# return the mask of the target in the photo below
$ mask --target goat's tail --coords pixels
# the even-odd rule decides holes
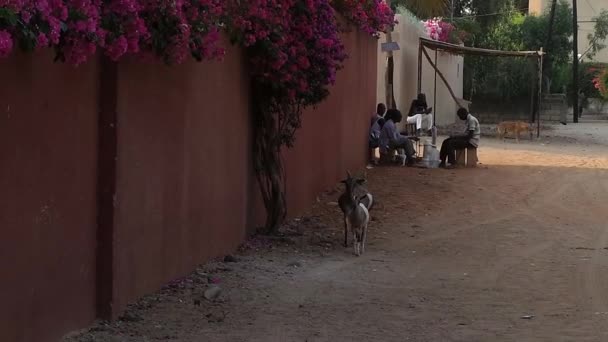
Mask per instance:
[[[367,194],[363,196],[360,200],[360,201],[368,210],[368,211],[372,209],[375,203],[372,195],[370,194],[372,193],[367,193]]]

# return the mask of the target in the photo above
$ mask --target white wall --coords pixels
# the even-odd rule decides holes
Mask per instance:
[[[427,36],[422,24],[407,17],[403,18],[398,16],[399,23],[393,33],[393,41],[398,42],[401,50],[394,52],[395,69],[394,74],[394,90],[397,107],[405,116],[409,108],[410,103],[417,95],[418,67],[418,54],[419,38]],[[453,124],[456,120],[456,111],[458,106],[453,100],[439,76],[437,76],[437,93],[436,104],[434,104],[434,82],[435,74],[433,69],[423,55],[422,90],[427,96],[428,105],[435,107],[437,125]],[[448,81],[458,98],[462,98],[463,84],[463,60],[462,56],[456,56],[443,53],[438,53],[438,66]],[[385,80],[387,60],[387,54],[381,51],[381,43],[387,42],[384,35],[379,39],[378,50],[379,55],[378,62],[378,79],[377,96],[378,102],[386,103],[385,86]],[[430,56],[434,59],[434,52],[427,49]]]

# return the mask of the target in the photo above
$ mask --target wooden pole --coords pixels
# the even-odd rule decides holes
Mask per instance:
[[[386,102],[387,108],[392,109],[396,109],[396,105],[394,95],[394,89],[393,85],[394,75],[394,64],[393,51],[387,51],[387,69],[385,78]],[[392,36],[392,27],[386,34],[386,43],[393,43]],[[391,4],[391,0],[386,0],[386,3],[390,8]]]
[[[536,81],[531,76],[530,81],[530,88],[531,86],[530,93],[530,120],[529,118],[530,123],[534,123],[536,120],[536,115],[534,105],[534,100],[536,96]],[[530,64],[531,71],[530,69],[531,75],[538,67],[537,62],[536,64],[534,60],[532,60]]]
[[[552,37],[555,18],[556,7],[557,5],[557,0],[553,0],[551,5],[548,32],[546,39],[545,46],[544,46],[546,53],[542,58],[546,58],[543,64],[545,65],[544,69],[543,76],[546,74],[549,79],[552,67],[550,60],[551,56],[550,51],[552,47]],[[551,83],[547,82],[546,87],[546,91],[550,94],[550,84]]]
[[[573,0],[572,9],[573,7],[573,68],[572,72],[573,78],[573,122],[578,124],[579,110],[578,95],[579,89],[579,85],[578,70],[579,66],[578,47],[578,21],[577,0]]]
[[[538,94],[538,99],[537,122],[537,139],[541,138],[540,137],[540,126],[542,106],[542,93],[543,71],[543,60],[544,52],[543,54],[543,49],[541,46],[540,53],[538,60],[539,69],[538,72],[539,83]]]
[[[422,49],[423,53],[430,64],[435,70],[437,74],[444,83],[449,92],[451,96],[454,100],[459,106],[463,107],[459,100],[456,96],[453,90],[449,84],[447,80],[440,70],[438,69],[436,65],[431,58],[426,50],[427,49]]]
[[[434,85],[434,93],[433,112],[433,125],[435,125],[436,116],[435,114],[437,109],[436,104],[437,106],[437,72],[438,68],[435,68]],[[437,64],[438,58],[438,52],[439,51],[435,50],[435,57],[434,61],[436,67]],[[435,144],[435,142],[432,143]]]
[[[423,45],[419,43],[418,60],[418,77],[417,92],[418,94],[422,93],[422,61],[423,63],[422,56],[422,50],[424,49]]]

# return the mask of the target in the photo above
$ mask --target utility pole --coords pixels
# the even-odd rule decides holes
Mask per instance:
[[[578,72],[579,67],[578,46],[578,21],[577,0],[573,0],[573,40],[573,100],[573,122],[578,124],[579,112],[579,79]]]
[[[454,23],[454,10],[455,12],[454,1],[456,0],[451,0],[451,21],[450,21],[453,25]]]
[[[546,79],[550,79],[552,70],[551,55],[553,29],[554,25],[557,0],[553,0],[551,5],[549,22],[547,38],[544,46],[546,54],[541,58],[544,58],[544,66],[543,81]],[[548,93],[550,92],[550,82],[542,82],[545,88],[545,92]]]

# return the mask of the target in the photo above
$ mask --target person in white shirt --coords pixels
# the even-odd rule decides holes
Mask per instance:
[[[432,107],[428,107],[425,94],[421,93],[422,94],[418,94],[417,99],[413,100],[411,104],[410,109],[408,114],[407,123],[416,125],[416,131],[419,136],[422,130],[429,132],[433,126],[433,115],[429,113],[431,113],[433,109]]]
[[[440,167],[449,168],[454,167],[456,158],[455,154],[456,150],[472,147],[476,148],[479,146],[480,136],[480,126],[479,121],[464,108],[460,108],[456,113],[461,120],[466,121],[466,127],[464,135],[451,136],[443,142],[440,151],[440,161],[441,159]],[[451,166],[447,166],[446,159],[450,165]]]
[[[385,116],[386,121],[382,129],[379,140],[381,153],[387,153],[391,149],[404,149],[406,156],[406,163],[411,166],[415,161],[415,150],[411,141],[407,136],[401,135],[397,129],[396,124],[402,121],[402,115],[400,111],[395,109],[389,109]]]

